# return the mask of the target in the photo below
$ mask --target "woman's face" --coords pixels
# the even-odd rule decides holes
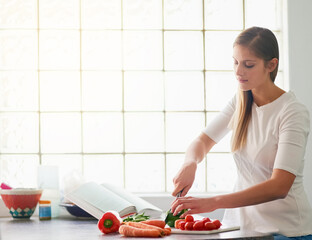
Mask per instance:
[[[240,45],[236,45],[233,49],[234,69],[235,74],[238,81],[240,89],[244,91],[250,90],[254,90],[258,89],[259,90],[263,88],[272,82],[270,78],[270,72],[268,68],[266,68],[264,60],[255,56],[248,48]]]

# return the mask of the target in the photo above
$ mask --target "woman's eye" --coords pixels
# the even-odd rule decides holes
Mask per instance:
[[[253,65],[246,65],[246,68],[253,68],[255,66]]]

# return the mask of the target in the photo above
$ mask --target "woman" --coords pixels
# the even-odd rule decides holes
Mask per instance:
[[[286,92],[275,85],[274,81],[278,70],[279,54],[277,41],[273,33],[268,29],[253,27],[242,32],[235,41],[233,47],[234,71],[239,84],[238,93],[220,113],[192,143],[186,151],[184,164],[173,180],[175,187],[173,192],[174,196],[183,189],[181,196],[172,203],[171,209],[175,215],[184,208],[190,210],[182,215],[209,212],[219,209],[226,209],[223,223],[230,222],[240,223],[241,228],[262,232],[272,232],[280,234],[276,238],[285,236],[290,237],[306,236],[303,239],[312,239],[312,211],[303,188],[303,170],[305,149],[308,137],[310,123],[309,114],[305,106],[300,103],[292,92]],[[197,165],[217,142],[231,130],[233,131],[231,144],[238,175],[234,193],[205,198],[185,197],[193,183]]]

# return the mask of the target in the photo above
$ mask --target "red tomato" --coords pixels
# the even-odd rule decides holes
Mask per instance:
[[[195,221],[194,226],[193,224],[193,229],[196,230],[204,230],[204,221],[200,220],[201,221]]]
[[[205,230],[213,230],[217,229],[215,225],[211,222],[207,222],[203,225],[205,226]]]
[[[183,222],[181,221],[185,222],[185,220],[183,219],[179,219],[175,221],[175,228],[178,229],[179,229],[179,226],[180,222]]]
[[[221,226],[222,225],[220,221],[216,219],[217,220],[213,220],[212,222],[216,227],[216,229],[219,229]]]
[[[186,222],[185,221],[181,222],[183,221],[179,222],[178,227],[180,228],[178,229],[185,230],[185,226]]]
[[[204,223],[209,222],[211,222],[210,218],[206,217],[205,216],[202,220]]]
[[[193,230],[193,228],[194,222],[186,222],[185,225],[185,230]]]
[[[194,222],[194,219],[192,215],[186,215],[185,220],[187,222]]]

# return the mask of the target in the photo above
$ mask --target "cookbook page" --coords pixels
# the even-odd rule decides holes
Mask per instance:
[[[80,199],[89,204],[99,209],[104,212],[111,210],[116,210],[114,211],[120,212],[125,209],[130,207],[134,205],[125,199],[127,198],[122,197],[118,195],[112,191],[104,187],[93,182],[91,182],[82,185],[75,190],[68,194],[70,200],[70,195],[77,199]]]
[[[162,210],[154,205],[148,202],[136,195],[128,191],[123,188],[107,183],[105,183],[101,184],[106,188],[114,192],[118,195],[121,196],[131,203],[136,207],[138,213],[146,212],[144,213],[147,215],[157,215],[162,213]],[[156,212],[157,214],[154,213]]]

